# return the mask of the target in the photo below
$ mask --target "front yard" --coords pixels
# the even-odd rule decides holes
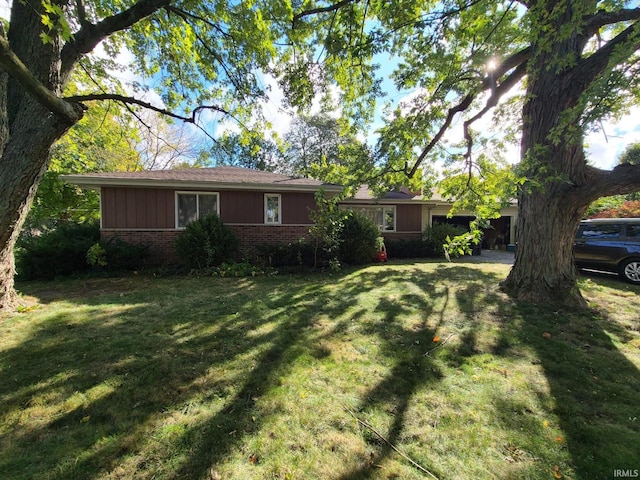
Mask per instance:
[[[426,262],[406,262],[335,273],[248,278],[174,278],[138,277],[18,284],[28,306],[23,312],[0,319],[0,479],[419,479],[613,479],[616,470],[640,470],[640,289],[603,276],[584,277],[580,285],[593,310],[574,312],[514,303],[497,290],[497,283],[508,272],[509,265]]]

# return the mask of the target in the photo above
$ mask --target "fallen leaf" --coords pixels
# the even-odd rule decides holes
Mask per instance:
[[[547,339],[551,339],[552,337],[552,336],[549,332],[545,332],[542,334],[543,338]]]
[[[553,474],[554,478],[559,479],[560,479],[563,477],[559,472],[559,468],[556,464],[553,469]]]

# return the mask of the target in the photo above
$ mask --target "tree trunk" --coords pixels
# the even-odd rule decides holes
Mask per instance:
[[[13,249],[33,200],[40,180],[48,165],[50,147],[70,126],[54,117],[32,98],[25,97],[18,114],[12,123],[12,131],[0,160],[0,309],[8,310],[15,306],[16,296],[14,289],[14,277],[15,273]]]
[[[573,263],[573,240],[580,221],[591,200],[586,192],[587,188],[594,180],[584,154],[581,121],[582,109],[579,103],[580,97],[588,85],[588,81],[576,80],[576,69],[569,67],[566,58],[579,58],[584,45],[577,32],[561,37],[559,33],[564,23],[563,15],[550,15],[551,23],[546,31],[555,38],[538,40],[544,47],[534,48],[528,68],[527,94],[523,109],[523,128],[521,146],[521,171],[529,181],[521,190],[518,198],[517,247],[515,262],[509,275],[502,285],[503,289],[516,298],[537,303],[552,303],[570,305],[585,305],[576,283],[576,270]],[[570,15],[571,9],[567,8],[565,16]]]
[[[15,265],[13,252],[15,244],[34,197],[41,177],[47,168],[50,148],[71,126],[70,119],[59,119],[33,97],[29,95],[15,78],[9,78],[6,73],[1,73],[0,81],[0,310],[11,310],[15,305],[17,296],[14,290]],[[59,95],[63,87],[60,72],[60,45],[58,41],[44,45],[39,36],[42,27],[39,9],[43,8],[39,2],[28,4],[14,2],[11,15],[11,27],[8,38],[12,50],[37,79],[53,93]],[[82,115],[79,109],[76,122]]]

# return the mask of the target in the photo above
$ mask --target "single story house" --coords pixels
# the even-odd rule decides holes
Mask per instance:
[[[290,243],[306,236],[311,225],[310,211],[316,207],[315,194],[321,188],[329,196],[341,193],[343,186],[269,172],[236,167],[224,166],[212,168],[205,168],[64,175],[63,180],[84,188],[92,188],[100,190],[101,226],[101,238],[106,239],[117,237],[128,243],[145,243],[151,246],[151,262],[159,263],[175,261],[174,240],[181,230],[191,221],[210,213],[215,213],[238,234],[242,246],[249,249],[261,244]],[[441,199],[426,199],[407,191],[391,192],[381,199],[375,199],[368,189],[362,188],[354,198],[344,201],[344,206],[362,211],[376,222],[385,238],[419,238],[425,227],[435,221],[445,219],[451,204]],[[515,207],[506,211],[499,229],[513,239],[514,217],[517,211]]]

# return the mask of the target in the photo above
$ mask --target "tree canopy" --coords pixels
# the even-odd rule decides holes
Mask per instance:
[[[584,135],[604,118],[618,116],[638,101],[639,87],[640,10],[634,2],[582,0],[567,1],[541,0],[527,2],[478,0],[425,2],[408,0],[393,2],[346,0],[337,2],[312,2],[294,16],[294,29],[310,40],[289,51],[291,62],[282,65],[283,76],[289,82],[294,103],[309,104],[313,87],[328,78],[339,86],[341,111],[352,118],[355,128],[372,119],[374,102],[381,94],[379,74],[392,65],[391,78],[398,90],[412,89],[412,95],[396,105],[389,104],[376,151],[383,171],[416,176],[424,166],[441,158],[458,165],[458,172],[467,172],[468,186],[479,193],[479,205],[495,197],[497,183],[490,173],[503,171],[482,166],[496,154],[479,154],[477,148],[488,144],[477,125],[491,111],[496,112],[492,122],[505,126],[506,138],[519,131],[521,156],[516,178],[518,201],[518,246],[514,267],[502,287],[519,299],[584,304],[576,287],[572,253],[573,235],[589,204],[597,198],[640,190],[640,168],[626,163],[606,172],[588,165],[584,151]],[[462,124],[459,149],[445,141],[453,125]],[[314,92],[326,92],[326,86]]]

